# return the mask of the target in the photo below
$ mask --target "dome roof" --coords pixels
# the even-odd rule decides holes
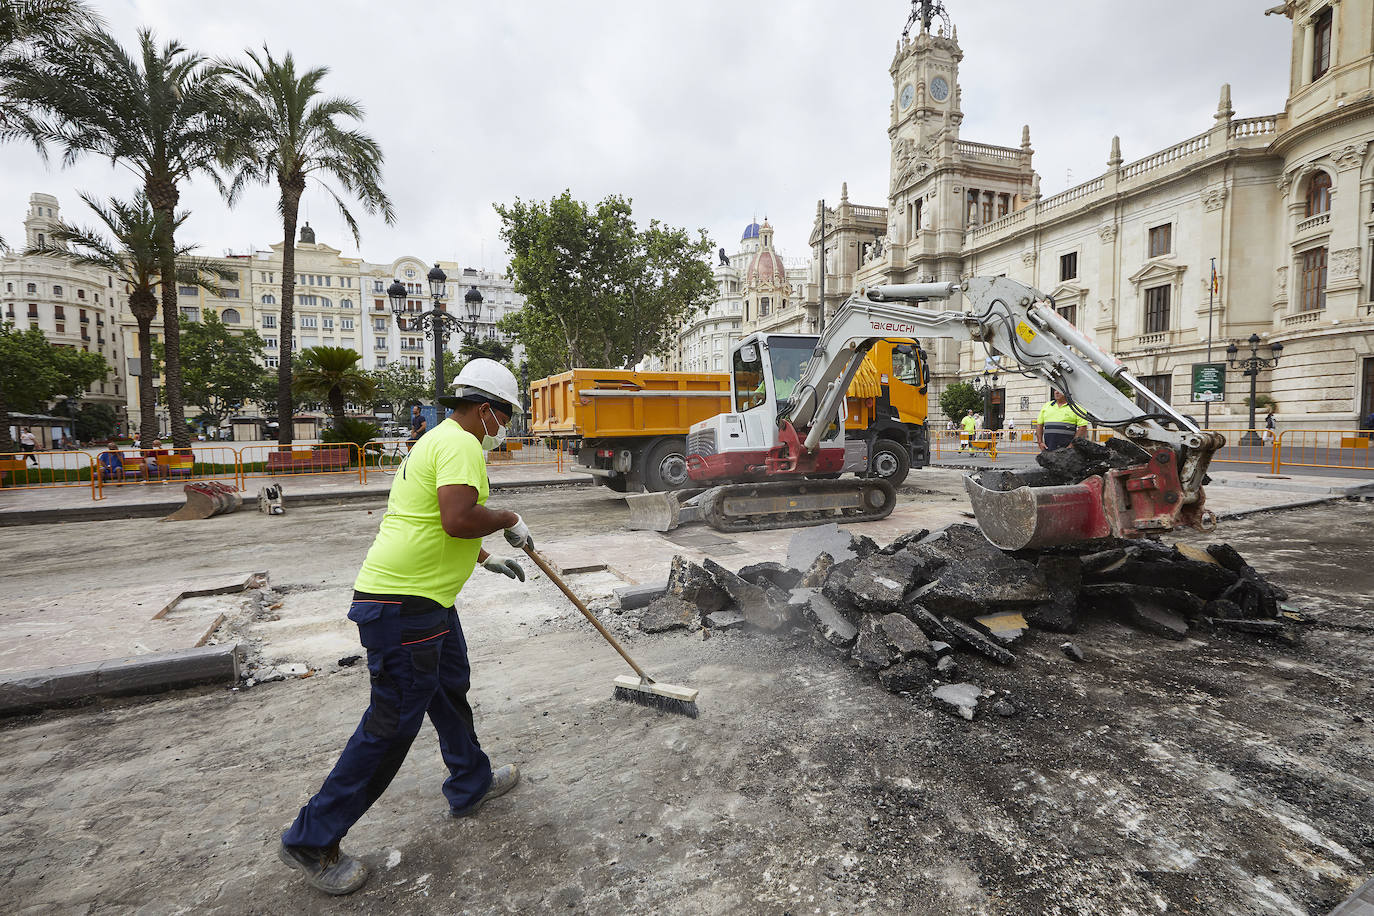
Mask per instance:
[[[758,238],[760,233],[760,225],[755,221],[748,225],[745,229],[741,237],[741,241]]]
[[[782,284],[786,283],[786,270],[782,260],[771,248],[764,248],[755,254],[749,265],[746,277],[746,285],[763,285]]]

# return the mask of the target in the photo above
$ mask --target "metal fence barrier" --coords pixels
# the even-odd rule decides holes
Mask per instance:
[[[1367,471],[1374,468],[1374,431],[1290,429],[1280,433],[1274,456],[1273,469],[1276,474],[1282,466],[1360,470]]]
[[[565,459],[561,440],[552,438],[530,437],[507,438],[502,448],[487,452],[487,463],[489,468],[508,467],[553,466],[560,472],[564,469]]]
[[[239,478],[244,486],[249,478],[276,478],[294,476],[311,476],[329,474],[354,476],[361,484],[365,480],[362,454],[355,443],[325,443],[283,448],[279,446],[248,446],[239,450]]]
[[[84,451],[50,451],[0,453],[0,489],[51,489],[77,487],[90,488],[93,499],[99,499],[99,483],[93,458]]]

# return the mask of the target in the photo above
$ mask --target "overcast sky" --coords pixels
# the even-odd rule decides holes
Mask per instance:
[[[716,244],[732,251],[750,218],[769,216],[784,255],[804,256],[818,198],[835,201],[845,180],[853,203],[885,205],[888,180],[889,63],[911,6],[907,0],[791,0],[787,3],[643,0],[449,0],[233,0],[94,0],[116,34],[129,43],[142,23],[209,55],[234,55],[250,45],[295,53],[299,65],[330,67],[326,90],[358,99],[368,112],[364,129],[380,140],[386,155],[385,185],[396,206],[396,224],[362,217],[362,250],[355,246],[325,191],[308,190],[302,209],[322,241],[377,262],[407,254],[503,269],[506,261],[492,202],[551,197],[566,188],[583,201],[619,192],[633,198],[636,218],[707,230]],[[1290,22],[1262,12],[1274,0],[1045,0],[945,0],[965,55],[960,70],[965,139],[1016,147],[1028,122],[1044,195],[1101,174],[1115,133],[1128,163],[1209,128],[1222,82],[1230,82],[1238,118],[1279,112],[1287,91]],[[88,221],[75,191],[127,196],[134,188],[129,173],[91,159],[69,169],[41,165],[30,148],[0,147],[0,235],[15,240],[32,190],[57,194],[69,219]],[[256,190],[230,211],[203,179],[182,192],[192,216],[182,236],[208,254],[263,248],[280,238],[272,191]]]

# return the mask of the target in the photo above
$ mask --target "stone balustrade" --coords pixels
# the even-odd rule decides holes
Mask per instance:
[[[1264,136],[1277,133],[1278,115],[1265,116],[1232,120],[1230,127],[1230,138],[1235,139],[1241,139]]]
[[[1153,170],[1197,155],[1206,153],[1210,145],[1210,133],[1203,133],[1123,167],[1121,174],[1122,180],[1128,180]]]
[[[1328,225],[1330,221],[1330,212],[1320,213],[1299,222],[1296,227],[1296,234],[1301,235],[1319,228]]]
[[[972,141],[958,140],[956,144],[957,154],[962,158],[987,158],[998,159],[1013,162],[1019,162],[1021,155],[1020,150],[1012,148],[980,143]]]
[[[1284,327],[1296,327],[1316,324],[1321,320],[1325,313],[1324,309],[1313,310],[1301,312],[1283,317],[1283,323]]]

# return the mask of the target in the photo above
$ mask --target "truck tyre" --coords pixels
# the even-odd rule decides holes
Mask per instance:
[[[870,460],[870,476],[884,479],[894,487],[900,486],[907,477],[910,466],[910,459],[906,448],[894,440],[881,438],[876,441]]]
[[[666,438],[659,441],[646,451],[642,474],[645,489],[650,492],[663,492],[681,489],[691,484],[687,469],[685,440],[680,438]]]

